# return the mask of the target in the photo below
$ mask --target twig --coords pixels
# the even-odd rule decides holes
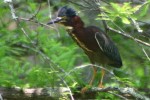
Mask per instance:
[[[8,3],[11,11],[12,18],[15,20],[17,20],[18,17],[16,16],[14,8],[12,2],[12,0],[4,0],[5,3]]]
[[[95,66],[95,67],[103,69],[108,72],[112,75],[116,77],[113,72],[112,72],[105,68],[94,64],[86,64],[84,65],[80,65],[82,66],[75,67],[67,73],[65,77],[70,75],[70,73],[71,73],[77,69],[85,68],[86,67],[91,66]]]
[[[73,0],[66,0],[69,2],[74,4],[85,8],[90,8],[88,7],[83,5],[72,1]]]
[[[110,74],[110,75],[116,79],[115,81],[117,82],[125,85],[128,86],[127,84],[120,81],[120,79],[119,81],[117,77],[113,72],[113,70],[108,70],[108,69],[101,66],[99,66],[95,64],[86,64],[84,65],[83,65],[75,67],[67,73],[66,74],[64,77],[65,79],[68,75],[69,77],[71,73],[75,71],[77,70],[75,69],[80,69],[91,66],[95,66],[96,67],[104,70]]]
[[[28,19],[34,19],[35,16],[36,18],[36,16],[39,12],[41,8],[41,2],[40,4],[37,11],[36,10],[35,14],[34,14]]]
[[[20,20],[32,22],[39,24],[39,25],[48,27],[54,29],[54,27],[48,25],[35,20],[28,18],[19,17],[18,19]]]
[[[0,100],[3,100],[1,93],[0,94]]]
[[[102,20],[103,25],[105,29],[105,32],[108,33],[109,29],[108,30],[108,26],[105,20]],[[97,9],[98,9],[100,14],[103,13],[104,13],[100,7],[97,7]],[[99,6],[101,6],[100,2],[99,4],[98,2]],[[95,3],[96,5],[96,0]],[[102,16],[101,17],[102,19]]]
[[[83,0],[85,3],[91,6],[92,6],[92,3],[89,2],[85,0]]]
[[[52,18],[51,11],[51,7],[50,0],[46,0],[48,1],[49,11],[49,16],[51,20]],[[58,37],[60,37],[60,34],[58,28],[57,28],[55,23],[53,24],[54,28],[58,34]]]
[[[112,28],[108,26],[108,29],[112,31],[120,34],[133,40],[137,42],[147,46],[150,47],[150,44],[148,43],[133,37],[127,33],[124,33],[118,30]]]
[[[111,91],[108,91],[108,93],[112,94],[120,98],[126,100],[130,100],[125,97],[121,95],[115,93]]]
[[[150,61],[150,58],[144,48],[142,46],[142,50],[149,61]]]
[[[133,24],[136,28],[138,32],[142,33],[143,31],[139,26],[139,24],[132,18],[130,18],[133,23]]]

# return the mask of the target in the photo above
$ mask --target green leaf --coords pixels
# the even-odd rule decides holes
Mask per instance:
[[[142,17],[146,15],[148,11],[149,7],[149,4],[144,5],[141,9],[140,16],[141,17]]]
[[[119,12],[121,8],[118,4],[114,3],[111,3],[112,8],[116,11]]]
[[[130,24],[130,22],[126,17],[122,17],[122,22],[126,24]]]

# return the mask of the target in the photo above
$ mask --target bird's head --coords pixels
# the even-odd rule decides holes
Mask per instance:
[[[74,9],[70,8],[69,8],[66,6],[63,7],[58,10],[58,12],[57,17],[46,24],[50,24],[57,23],[62,24],[66,26],[72,26],[72,22],[73,24],[72,19],[75,18],[77,16],[76,13],[76,11]]]

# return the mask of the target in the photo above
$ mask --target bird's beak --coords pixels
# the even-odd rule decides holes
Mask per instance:
[[[63,19],[60,17],[56,17],[58,18],[54,19],[47,23],[48,25],[51,24],[58,23]]]

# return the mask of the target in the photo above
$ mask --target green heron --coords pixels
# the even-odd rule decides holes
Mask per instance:
[[[69,34],[72,38],[83,50],[90,60],[93,65],[101,65],[105,67],[106,66],[112,66],[118,68],[120,68],[122,65],[122,61],[118,50],[115,44],[114,43],[108,36],[104,31],[99,28],[95,26],[92,26],[84,27],[84,24],[80,17],[77,15],[75,10],[66,6],[64,6],[58,10],[58,14],[56,18],[49,22],[48,24],[58,23],[63,25],[66,26],[67,30]],[[93,66],[93,75],[90,81],[89,85],[92,85],[93,82],[97,72],[97,67],[95,66]],[[102,84],[103,78],[105,71],[103,68],[101,73],[102,73],[100,82],[99,83],[98,87],[103,87]]]

